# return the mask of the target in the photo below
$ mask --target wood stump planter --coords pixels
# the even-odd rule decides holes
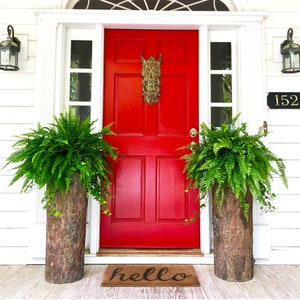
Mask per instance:
[[[227,188],[225,191],[225,198],[221,208],[217,202],[213,200],[213,222],[214,244],[214,267],[215,275],[223,280],[240,282],[252,280],[253,276],[254,263],[253,252],[253,213],[252,215],[253,198],[249,191],[246,196],[246,201],[249,205],[249,211],[248,222],[246,219],[242,208],[239,201],[231,189]],[[215,190],[213,188],[213,199],[214,199]]]
[[[57,210],[61,213],[61,216],[54,216],[49,213],[50,207],[47,211],[46,249],[46,255],[45,278],[47,282],[59,284],[74,282],[82,279],[84,272],[84,256],[85,246],[86,224],[87,203],[88,202],[86,189],[80,184],[79,174],[75,174],[72,179],[72,182],[69,190],[66,194],[62,195],[58,193],[55,198]]]

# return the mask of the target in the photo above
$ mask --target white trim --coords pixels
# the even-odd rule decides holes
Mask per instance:
[[[209,61],[207,58],[209,57],[208,26],[203,25],[199,29],[199,68],[198,66],[199,74],[199,84],[198,82],[199,90],[199,124],[203,122],[209,122],[210,108],[208,98],[209,100],[209,90],[210,82],[208,74],[209,70]],[[201,210],[200,215],[200,239],[201,251],[205,254],[209,254],[211,250],[211,239],[210,204],[207,200],[207,207]]]
[[[249,44],[256,43],[255,34],[262,38],[262,22],[265,14],[254,12],[244,12],[240,13],[232,12],[188,12],[114,11],[80,11],[62,10],[46,11],[37,11],[39,33],[37,53],[37,98],[40,103],[40,122],[45,123],[52,120],[53,113],[62,110],[61,104],[64,97],[63,88],[59,87],[63,70],[64,35],[68,28],[81,29],[91,29],[93,41],[93,49],[97,50],[97,55],[94,50],[93,57],[100,65],[103,60],[103,28],[177,29],[190,29],[199,30],[200,54],[200,79],[199,83],[200,89],[201,108],[199,114],[201,122],[206,122],[209,108],[202,100],[208,99],[208,82],[207,78],[208,70],[207,60],[208,50],[208,31],[213,30],[238,30],[242,27],[244,36],[241,51],[245,51]],[[119,261],[123,263],[132,261],[137,262],[149,263],[170,262],[178,263],[178,257],[140,257],[98,257],[94,254],[98,251],[99,241],[99,229],[100,213],[98,203],[91,201],[91,234],[90,245],[91,255],[86,255],[86,263],[115,263]],[[210,239],[209,234],[210,230],[209,209],[203,211],[201,217],[201,249],[206,255],[202,257],[180,257],[180,263],[213,263],[212,256],[208,254],[210,250]],[[93,118],[96,117],[96,110],[102,115],[103,99],[103,85],[100,89],[92,91]],[[262,63],[262,53],[258,49],[260,45],[247,52],[246,60],[251,64],[256,59]],[[249,76],[246,72],[252,67],[248,65],[241,75],[247,89],[254,84],[248,82]],[[93,71],[93,80],[101,82],[103,67]],[[259,84],[255,94],[262,96],[262,85]],[[40,259],[29,258],[30,263],[40,261]],[[263,109],[263,104],[257,103],[256,109]],[[250,100],[248,96],[242,99],[243,103]],[[99,120],[97,127],[101,128],[102,120]],[[262,64],[256,63],[257,68]],[[37,213],[41,208],[36,208]],[[34,217],[33,222],[38,218]]]
[[[252,26],[258,23],[261,23],[263,19],[267,14],[263,12],[205,12],[191,11],[187,12],[179,11],[181,12],[169,11],[165,12],[159,11],[125,11],[103,10],[76,10],[76,14],[73,10],[35,10],[36,13],[39,17],[41,23],[48,24],[53,24],[62,23],[71,27],[84,28],[81,26],[93,27],[97,24],[102,24],[107,28],[121,28],[126,29],[130,28],[151,29],[198,29],[200,25],[223,26],[237,26],[248,25]]]
[[[249,5],[248,0],[221,0],[228,8],[231,11],[248,11],[249,9]]]
[[[76,4],[79,0],[56,0],[56,5],[55,3],[54,8],[59,9],[72,9]]]

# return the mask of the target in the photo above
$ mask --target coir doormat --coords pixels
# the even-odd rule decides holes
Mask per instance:
[[[103,287],[174,287],[172,286],[191,287],[200,286],[197,273],[192,265],[108,265],[106,268],[101,285]]]

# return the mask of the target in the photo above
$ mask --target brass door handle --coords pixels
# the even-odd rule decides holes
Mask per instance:
[[[196,129],[195,128],[191,128],[190,131],[190,136],[191,138],[195,138],[196,137],[198,133]]]

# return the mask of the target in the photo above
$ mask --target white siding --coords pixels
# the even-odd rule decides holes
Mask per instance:
[[[21,183],[9,187],[13,173],[10,168],[2,169],[6,158],[12,151],[12,145],[16,140],[15,136],[35,127],[40,118],[39,101],[35,96],[39,86],[39,78],[36,78],[36,53],[38,22],[36,13],[33,9],[61,8],[67,1],[41,0],[0,0],[0,36],[2,41],[6,36],[6,28],[8,24],[13,24],[15,31],[15,36],[21,40],[20,65],[20,72],[8,72],[0,71],[0,263],[28,263],[28,252],[35,253],[35,243],[30,242],[35,235],[31,232],[45,232],[39,228],[32,227],[32,222],[37,219],[35,202],[37,197],[35,193],[27,194],[20,194]],[[258,221],[259,226],[255,227],[255,241],[260,253],[265,253],[264,258],[270,256],[270,263],[300,263],[300,148],[300,119],[298,110],[273,110],[267,108],[267,102],[266,97],[260,100],[265,103],[265,111],[263,112],[271,132],[266,141],[270,147],[278,156],[283,157],[287,167],[287,172],[290,187],[286,190],[278,178],[274,179],[274,188],[277,195],[275,202],[277,210],[273,213]],[[248,0],[250,11],[264,11],[268,13],[264,21],[265,31],[265,54],[266,65],[262,66],[261,73],[266,72],[265,77],[266,92],[300,92],[300,74],[281,74],[281,59],[279,45],[286,37],[287,29],[291,26],[294,30],[294,41],[300,43],[300,30],[299,21],[300,1],[290,0]],[[29,245],[34,248],[28,250]],[[27,8],[19,11],[18,8]],[[253,117],[255,124],[257,120]],[[40,243],[37,239],[36,244]]]
[[[267,109],[267,120],[270,132],[271,132],[268,138],[269,146],[276,154],[284,159],[286,166],[286,171],[289,182],[289,188],[285,189],[278,178],[274,180],[274,190],[278,194],[275,202],[277,210],[271,214],[270,222],[271,236],[271,262],[280,263],[300,263],[300,242],[299,238],[300,234],[300,163],[300,120],[299,116],[300,110],[282,109],[277,110],[273,109]],[[298,1],[293,1],[294,7],[291,2],[287,6],[283,5],[282,10],[286,11],[289,6],[290,12],[270,14],[266,21],[266,27],[265,31],[266,37],[267,86],[267,92],[300,92],[299,86],[300,74],[285,74],[281,73],[281,66],[280,43],[285,40],[288,28],[292,27],[294,31],[294,41],[300,44],[300,29],[298,19],[299,13],[292,12],[299,10],[299,5]]]
[[[12,186],[8,186],[13,176],[12,164],[3,170],[7,156],[13,152],[12,146],[16,140],[15,136],[28,131],[33,126],[35,118],[34,106],[35,102],[35,49],[36,31],[35,16],[31,13],[27,15],[24,13],[24,25],[19,18],[15,19],[12,13],[10,23],[14,26],[15,32],[15,36],[21,40],[21,50],[19,60],[20,70],[17,72],[10,72],[0,71],[0,263],[26,263],[27,259],[27,251],[29,234],[28,230],[30,223],[30,203],[34,200],[30,194],[20,194],[22,183],[18,183]],[[0,12],[0,29],[2,40],[6,35],[6,28],[8,24],[1,22],[7,18],[7,12]]]

